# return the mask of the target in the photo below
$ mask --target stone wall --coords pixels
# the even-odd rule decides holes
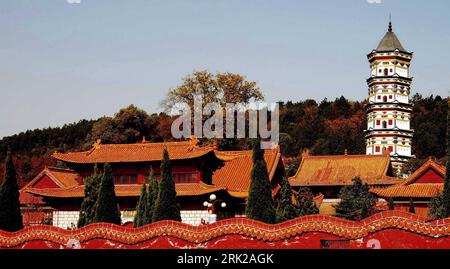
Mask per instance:
[[[209,221],[210,213],[206,210],[181,210],[180,215],[181,213],[182,222],[190,225],[197,226],[201,224],[201,220],[204,219],[205,221]]]
[[[79,216],[79,211],[53,211],[53,226],[65,229],[70,228],[75,228],[77,224]],[[179,213],[181,214],[182,222],[191,225],[196,226],[201,224],[202,219],[209,221],[210,215],[207,210],[183,210]],[[129,222],[133,222],[135,211],[121,211],[122,224]]]

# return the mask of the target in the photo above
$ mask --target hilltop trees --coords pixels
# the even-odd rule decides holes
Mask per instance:
[[[11,153],[8,151],[5,164],[5,173],[3,181],[0,187],[0,230],[12,232],[17,231],[23,228],[22,216],[20,211],[19,190],[16,175],[16,171],[12,160]]]
[[[119,207],[115,193],[114,184],[112,176],[112,170],[110,164],[106,163],[104,166],[104,171],[100,186],[98,193],[97,202],[95,209],[94,222],[103,222],[112,223],[120,225],[121,223],[121,215]]]
[[[85,226],[94,222],[95,212],[96,208],[96,204],[100,183],[102,179],[102,174],[99,174],[97,165],[95,165],[93,175],[84,178],[84,196],[83,201],[81,205],[79,217],[77,226],[79,228]]]
[[[268,223],[274,223],[276,219],[274,201],[272,197],[272,190],[267,170],[267,165],[264,159],[264,152],[261,148],[261,144],[260,140],[256,140],[253,145],[253,167],[251,171],[251,180],[246,208],[246,217]]]
[[[172,169],[168,151],[164,148],[163,155],[161,166],[161,179],[159,185],[157,197],[152,218],[153,222],[164,220],[170,220],[181,221],[180,208],[178,202],[177,204],[175,185],[172,173]]]
[[[375,200],[373,196],[369,191],[369,186],[363,183],[360,178],[356,177],[353,181],[353,185],[342,188],[339,196],[341,200],[335,207],[336,211],[336,216],[342,218],[353,220],[359,220],[364,218],[370,215],[370,211],[375,204]]]
[[[135,143],[141,140],[145,136],[149,141],[158,140],[159,137],[157,132],[158,120],[158,115],[149,115],[144,110],[140,109],[133,105],[127,107],[122,109],[112,117],[104,117],[98,120],[92,127],[91,132],[87,135],[85,147],[89,148],[97,139],[101,139],[103,143],[107,144],[112,143],[120,144],[123,143]]]

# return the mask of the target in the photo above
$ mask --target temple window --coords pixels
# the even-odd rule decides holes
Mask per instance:
[[[383,121],[382,124],[383,129],[386,129],[387,127],[387,122],[385,121]]]
[[[120,185],[123,184],[137,184],[137,176],[135,175],[115,175],[114,177],[113,175],[114,184]]]
[[[384,75],[387,76],[388,76],[388,70],[386,67],[384,70]]]
[[[175,173],[174,175],[174,179],[175,183],[196,183],[197,181],[197,173],[193,172],[188,172],[190,173]]]

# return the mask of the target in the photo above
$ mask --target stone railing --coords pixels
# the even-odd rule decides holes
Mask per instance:
[[[244,218],[227,219],[210,225],[198,226],[191,226],[180,222],[170,221],[162,221],[138,228],[132,228],[104,223],[93,224],[76,230],[66,230],[51,226],[31,226],[17,232],[12,233],[0,231],[0,248],[144,248],[277,248],[332,248],[336,247],[345,248],[400,248],[404,247],[413,248],[437,248],[450,247],[450,219],[428,222],[424,218],[401,211],[385,211],[360,221],[350,221],[328,216],[318,215],[311,215],[298,218],[279,224],[271,225]]]

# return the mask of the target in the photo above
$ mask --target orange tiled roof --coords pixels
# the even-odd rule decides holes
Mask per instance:
[[[247,198],[250,184],[250,175],[253,164],[252,157],[252,151],[216,151],[212,149],[200,149],[196,147],[192,147],[192,143],[188,142],[172,142],[166,144],[170,152],[177,153],[176,158],[188,158],[183,156],[182,152],[191,157],[198,154],[214,153],[218,159],[224,161],[224,166],[215,171],[212,178],[212,185],[207,185],[203,183],[193,184],[176,184],[176,188],[178,196],[200,195],[222,190],[226,190],[232,197],[239,198]],[[71,170],[54,171],[46,168],[41,174],[51,172],[53,178],[59,181],[63,181],[67,184],[58,184],[62,189],[50,188],[33,188],[33,184],[29,184],[22,189],[28,193],[32,193],[39,196],[58,197],[64,198],[75,197],[81,197],[84,195],[83,186],[78,184],[75,179],[79,175]],[[132,158],[127,157],[126,161],[137,160],[137,156],[144,156],[145,152],[150,153],[151,148],[157,152],[152,154],[155,159],[160,160],[162,153],[164,143],[151,143],[147,144],[119,145],[96,145],[89,157],[84,156],[83,158],[89,158],[89,162],[102,162],[107,160],[99,158],[111,150],[112,156],[103,156],[109,158],[107,162],[112,162],[119,159],[118,155],[123,154],[127,151],[136,152],[136,147],[141,147]],[[281,158],[280,147],[269,150],[265,150],[264,155],[267,164],[270,181],[272,180]],[[117,196],[140,196],[141,185],[116,185],[116,192]],[[64,155],[64,160],[76,161],[72,157],[88,153],[69,153]],[[118,147],[124,149],[124,151],[117,151]],[[147,162],[151,158],[146,158]]]
[[[406,198],[431,198],[435,196],[443,190],[443,183],[416,183],[416,180],[422,175],[429,169],[433,169],[443,177],[445,177],[445,166],[442,165],[430,159],[426,162],[409,177],[401,183],[391,186],[384,188],[373,188],[369,191],[381,197]]]
[[[247,197],[251,179],[251,170],[253,166],[252,151],[216,151],[215,154],[220,159],[225,160],[225,165],[214,172],[212,179],[213,185],[226,187],[230,194],[231,195],[237,197]],[[276,146],[276,148],[264,151],[264,158],[266,162],[270,180],[272,180],[281,157],[280,148]]]
[[[29,188],[25,190],[25,192],[40,196],[48,197],[63,198],[77,198],[84,197],[84,185],[80,185],[75,187],[66,189],[45,188]],[[193,184],[195,183],[189,183],[187,184],[177,184],[175,185],[177,196],[194,196],[212,193],[220,190],[224,190],[224,188],[205,184],[201,183]],[[140,195],[142,186],[143,185],[137,184],[133,185],[115,185],[115,192],[117,197],[136,197]]]
[[[36,177],[23,187],[23,189],[34,186],[42,177],[46,175],[57,185],[62,188],[68,188],[73,187],[78,185],[77,179],[78,175],[75,170],[52,167],[45,167]]]
[[[164,147],[167,148],[171,160],[190,159],[200,157],[214,151],[214,149],[210,147],[199,147],[191,141],[183,141],[181,142],[142,143],[130,144],[102,144],[98,142],[94,144],[92,150],[81,152],[59,153],[57,152],[52,155],[55,158],[62,161],[72,163],[98,163],[137,162],[161,161]]]
[[[334,186],[351,185],[354,178],[358,176],[366,183],[370,185],[386,185],[398,183],[399,179],[388,176],[390,165],[390,159],[389,155],[335,155],[331,156],[303,156],[301,163],[295,175],[289,179],[292,186]]]
[[[384,188],[374,188],[369,191],[379,196],[384,197],[409,198],[430,198],[435,196],[443,190],[443,183],[421,183],[419,184],[404,185],[402,184],[396,185]]]

